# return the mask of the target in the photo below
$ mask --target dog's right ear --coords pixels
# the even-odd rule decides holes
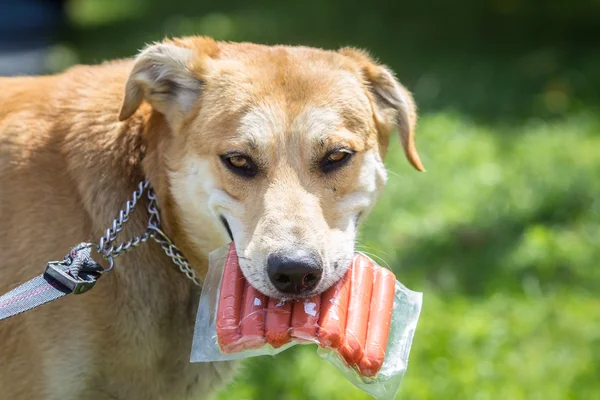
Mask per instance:
[[[217,45],[214,41],[203,38],[189,38],[180,40],[163,42],[151,45],[144,49],[136,58],[133,67],[126,84],[123,102],[118,119],[122,121],[132,116],[138,108],[143,100],[147,101],[155,110],[163,114],[173,129],[180,122],[199,97],[203,83],[200,76],[203,69],[204,56],[215,51]],[[211,49],[204,49],[207,45]]]

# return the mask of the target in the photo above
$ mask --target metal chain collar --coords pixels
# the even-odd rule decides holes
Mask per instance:
[[[114,266],[114,259],[124,252],[137,247],[151,238],[160,245],[165,253],[187,278],[193,281],[198,286],[202,286],[195,272],[177,247],[160,228],[161,223],[156,195],[150,186],[148,179],[139,183],[137,190],[133,192],[132,199],[127,202],[124,210],[120,211],[118,216],[100,239],[98,245],[95,246],[100,254],[109,262],[109,266],[104,272],[112,270]],[[131,214],[145,191],[149,202],[147,208],[149,217],[146,231],[139,235],[117,245],[114,244],[118,235],[122,230],[124,224],[128,221]]]

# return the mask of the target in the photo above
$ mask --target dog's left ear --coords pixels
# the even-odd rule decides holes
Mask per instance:
[[[397,81],[392,71],[382,65],[377,64],[366,52],[352,48],[341,48],[340,53],[353,59],[358,62],[362,73],[373,99],[377,119],[386,126],[388,132],[390,126],[396,126],[399,131],[401,141],[406,157],[413,167],[420,171],[425,171],[415,146],[414,134],[417,118],[416,107],[409,91]],[[387,144],[387,136],[383,139]]]
[[[205,46],[217,46],[215,42],[204,38],[192,38],[184,40],[166,41],[148,46],[135,59],[133,67],[126,84],[123,102],[118,119],[122,121],[131,117],[141,104],[142,100],[146,100],[154,109],[164,115],[173,129],[180,122],[199,97],[203,83],[198,75],[202,68],[201,64],[207,52],[203,51]]]

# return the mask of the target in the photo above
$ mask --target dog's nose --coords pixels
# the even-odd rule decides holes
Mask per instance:
[[[322,264],[318,256],[303,250],[297,249],[290,252],[272,254],[268,257],[267,264],[267,272],[271,281],[277,289],[283,293],[298,295],[314,289],[321,279],[322,273]]]

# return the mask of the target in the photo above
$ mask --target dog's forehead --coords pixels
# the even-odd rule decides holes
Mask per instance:
[[[297,113],[291,115],[283,104],[275,102],[262,104],[251,109],[242,116],[237,131],[238,138],[246,143],[251,147],[259,150],[270,144],[283,144],[283,142],[291,142],[296,145],[311,143],[324,145],[329,137],[342,131],[347,131],[344,127],[343,117],[333,108],[307,105]]]
[[[331,57],[314,57],[305,59],[295,52],[269,52],[265,54],[259,52],[254,58],[250,58],[245,55],[215,60],[211,62],[206,77],[207,89],[229,95],[237,93],[239,99],[255,101],[260,101],[268,97],[278,98],[288,103],[301,103],[311,101],[326,103],[345,101],[352,101],[356,94],[364,90],[361,73],[356,69],[351,68],[351,64],[333,62]],[[334,60],[345,57],[338,54]],[[358,101],[363,100],[359,98],[354,100]]]
[[[226,59],[209,79],[213,94],[217,96],[221,113],[236,109],[239,120],[234,135],[254,148],[268,143],[280,143],[280,140],[302,142],[295,144],[323,143],[334,134],[338,136],[348,133],[365,136],[372,132],[373,114],[368,95],[358,72],[339,62],[340,55],[332,56],[325,52],[310,53],[304,60],[302,54],[286,51],[262,54],[254,58]]]

